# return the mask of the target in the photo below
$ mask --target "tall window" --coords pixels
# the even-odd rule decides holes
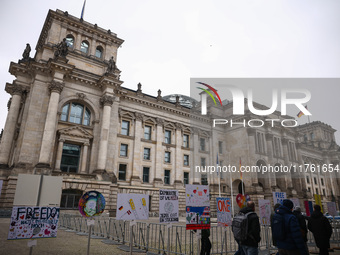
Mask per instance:
[[[60,167],[63,172],[75,173],[78,171],[80,156],[80,146],[78,145],[68,144],[64,144],[63,147],[62,157],[61,161],[61,165]]]
[[[83,41],[81,44],[81,49],[80,47],[81,52],[85,53],[86,55],[88,53],[89,45],[90,44],[86,41]]]
[[[307,185],[308,184],[310,184],[310,181],[309,176],[306,176]]]
[[[73,123],[86,125],[90,125],[90,123],[91,113],[89,109],[83,105],[75,102],[72,102],[67,104],[62,108],[61,119],[63,121],[67,121]]]
[[[171,161],[171,153],[167,151],[166,150],[164,159],[165,163],[170,163]]]
[[[314,184],[317,185],[317,180],[315,176],[314,179]]]
[[[279,157],[283,156],[282,155],[281,144],[281,139],[278,137],[273,137],[274,152],[274,156]]]
[[[68,190],[63,190],[62,193],[60,205],[60,208],[67,209],[78,209],[78,204],[83,192],[80,190],[66,189]]]
[[[183,183],[185,184],[189,184],[189,173],[188,172],[184,172],[183,175]]]
[[[120,149],[120,156],[125,157],[129,156],[128,155],[128,145],[126,144],[121,144]]]
[[[73,48],[74,42],[74,37],[71,35],[67,35],[66,40],[66,42],[69,48]]]
[[[144,160],[150,160],[150,148],[144,148]]]
[[[122,120],[121,129],[121,134],[124,135],[129,136],[129,130],[130,122],[125,120]]]
[[[125,164],[119,164],[119,168],[118,179],[121,180],[125,181],[126,179],[126,173],[127,165]]]
[[[183,147],[188,148],[189,148],[189,135],[185,134],[183,136]]]
[[[291,141],[288,141],[288,154],[289,158],[291,161],[295,161],[297,159],[296,156],[295,143]]]
[[[324,181],[322,177],[321,179],[321,185],[323,186],[324,185]]]
[[[201,166],[204,167],[206,166],[206,159],[205,158],[201,158]]]
[[[219,153],[222,154],[223,152],[223,142],[221,141],[218,142]]]
[[[259,153],[265,153],[265,141],[264,134],[260,132],[256,132],[256,141],[255,139],[256,145],[256,152]]]
[[[144,128],[144,139],[149,140],[151,140],[151,126],[149,126],[145,125]]]
[[[164,173],[164,184],[170,184],[170,170],[165,170]]]
[[[314,140],[314,133],[312,133],[314,132],[310,133],[310,136],[311,140]]]
[[[145,183],[149,183],[149,174],[150,168],[148,167],[143,167],[143,182]]]
[[[205,139],[204,138],[200,138],[200,149],[201,151],[205,151]]]
[[[103,51],[102,47],[98,46],[96,49],[95,54],[96,57],[98,58],[102,58]]]
[[[184,155],[183,160],[183,165],[185,166],[189,166],[189,155]]]
[[[201,174],[201,184],[204,185],[208,185],[208,181],[207,174]]]
[[[167,144],[171,144],[171,131],[169,130],[165,130],[165,143]]]

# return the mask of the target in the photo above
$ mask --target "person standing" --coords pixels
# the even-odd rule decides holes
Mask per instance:
[[[211,247],[211,243],[209,238],[210,234],[210,229],[202,229],[201,236],[201,251],[200,255],[210,255]]]
[[[260,227],[259,218],[255,212],[255,204],[252,200],[247,202],[247,207],[244,208],[240,210],[241,213],[246,214],[250,212],[252,212],[252,213],[248,215],[248,227],[247,238],[244,240],[240,242],[241,249],[242,249],[244,254],[247,255],[257,255],[258,253],[258,243],[259,243],[261,239],[260,234]]]
[[[272,228],[273,238],[275,239],[279,254],[282,255],[308,255],[307,247],[305,247],[300,228],[297,218],[293,215],[292,211],[294,206],[292,201],[288,199],[284,199],[282,205],[276,210],[274,215],[272,219]]]
[[[296,206],[293,212],[293,213],[297,219],[300,227],[300,231],[302,235],[303,240],[307,250],[308,250],[307,242],[308,240],[307,235],[308,231],[305,217],[303,216],[301,212],[301,208],[298,206]]]
[[[332,228],[328,219],[323,215],[321,211],[321,207],[318,205],[314,205],[314,210],[311,216],[308,221],[308,228],[313,234],[316,244],[316,245],[319,249],[319,254],[322,255],[327,255],[329,254],[328,250],[330,247],[330,238],[332,234]]]

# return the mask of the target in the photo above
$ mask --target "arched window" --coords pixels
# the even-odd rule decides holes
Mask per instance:
[[[67,104],[62,108],[61,119],[63,121],[65,121],[89,126],[90,124],[91,113],[89,109],[83,105],[79,103],[75,102],[71,102]]]
[[[60,204],[60,208],[65,209],[78,209],[78,204],[83,192],[81,190],[67,189],[62,191],[61,201]]]
[[[98,58],[102,58],[103,50],[101,46],[98,46],[96,49],[95,56]]]
[[[74,42],[74,37],[73,36],[69,34],[69,35],[66,36],[66,42],[69,48],[73,48]]]
[[[88,53],[89,45],[90,44],[86,41],[83,41],[81,44],[81,49],[80,47],[81,52],[85,53],[86,55]]]

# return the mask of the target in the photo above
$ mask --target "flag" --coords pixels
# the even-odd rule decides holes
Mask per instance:
[[[83,19],[85,8],[86,0],[84,0],[83,9],[82,7],[81,15],[80,19]]]
[[[305,114],[301,111],[297,114],[298,119],[299,118]],[[307,105],[305,107],[307,110]]]
[[[241,169],[241,157],[239,163],[240,179],[242,180],[243,179],[243,175]]]

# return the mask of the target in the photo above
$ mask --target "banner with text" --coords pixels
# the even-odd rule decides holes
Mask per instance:
[[[259,199],[258,201],[259,205],[259,211],[260,221],[261,225],[270,225],[271,207],[271,205],[270,200]]]
[[[178,198],[179,198],[177,190],[160,190],[159,193],[159,217],[160,223],[167,223],[178,222],[179,220],[179,203]]]
[[[210,229],[210,203],[209,190],[209,186],[205,185],[191,185],[187,184],[186,187],[186,229]]]
[[[274,205],[277,204],[277,203],[282,204],[283,200],[286,199],[286,192],[273,192],[273,195]]]
[[[41,238],[51,238],[57,236],[57,231],[59,216],[59,207],[29,207],[22,206],[18,207],[13,207],[12,212],[9,230],[8,236],[8,240],[22,239]]]
[[[216,198],[217,202],[217,222],[218,226],[231,226],[232,221],[231,206],[231,202],[230,198],[226,198],[218,197]]]

